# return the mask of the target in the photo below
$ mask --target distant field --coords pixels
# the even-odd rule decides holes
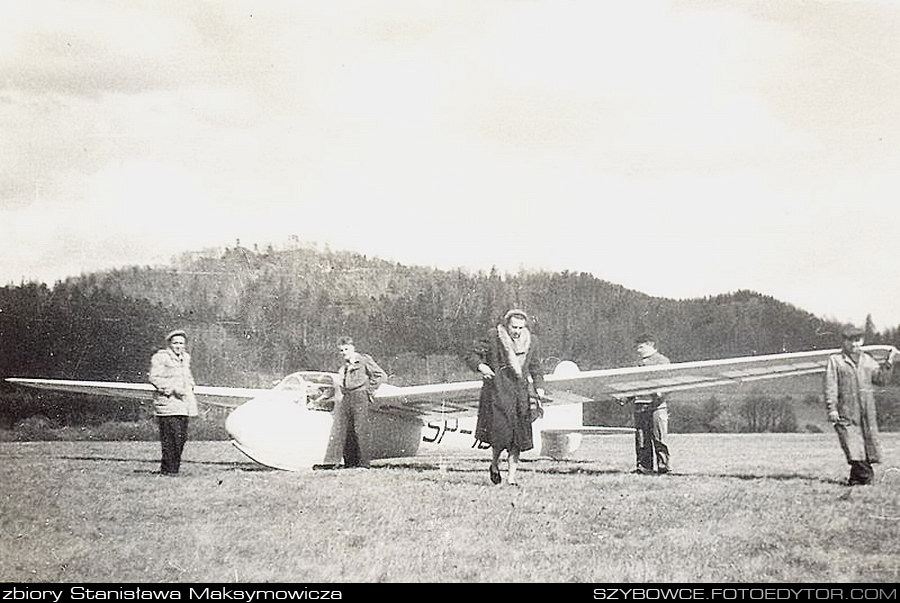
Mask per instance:
[[[99,581],[124,582],[465,581],[690,582],[896,582],[900,576],[900,434],[883,434],[886,462],[879,466],[876,486],[852,489],[841,485],[847,470],[833,434],[673,435],[675,476],[634,476],[632,441],[627,435],[591,438],[571,462],[533,461],[525,464],[521,488],[488,484],[487,453],[394,460],[373,470],[296,474],[267,470],[245,459],[226,442],[188,442],[182,476],[171,478],[156,476],[158,444],[151,442],[37,442],[0,444],[0,580],[46,582]]]

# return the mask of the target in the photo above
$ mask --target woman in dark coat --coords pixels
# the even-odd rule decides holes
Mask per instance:
[[[517,485],[516,470],[520,452],[533,448],[532,422],[530,408],[530,387],[534,387],[539,398],[544,396],[542,371],[540,365],[537,341],[526,326],[527,316],[522,310],[510,310],[504,317],[503,321],[483,339],[476,342],[475,349],[464,358],[469,367],[482,375],[483,380],[475,435],[477,439],[491,445],[493,455],[489,470],[492,483],[500,483],[499,459],[503,450],[508,450],[508,484]]]

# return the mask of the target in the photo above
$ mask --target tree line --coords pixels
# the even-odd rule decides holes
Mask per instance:
[[[145,381],[150,357],[168,330],[178,327],[188,330],[196,379],[203,384],[266,386],[287,373],[302,369],[333,370],[338,362],[334,343],[341,334],[353,335],[362,350],[373,354],[399,384],[472,378],[457,358],[510,307],[522,307],[532,316],[548,371],[561,359],[574,360],[583,369],[633,365],[632,339],[641,332],[654,332],[664,352],[675,361],[683,361],[837,347],[840,325],[759,293],[743,291],[696,299],[676,300],[649,296],[583,273],[530,271],[508,274],[407,266],[355,253],[304,246],[259,251],[237,246],[217,252],[184,254],[165,267],[133,267],[73,277],[50,286],[31,282],[0,289],[0,376]],[[869,343],[895,341],[899,327],[878,331],[868,316]]]

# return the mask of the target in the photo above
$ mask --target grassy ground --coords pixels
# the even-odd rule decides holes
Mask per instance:
[[[151,582],[200,581],[280,582],[349,581],[809,582],[830,581],[896,582],[900,573],[900,434],[884,434],[885,462],[878,467],[878,484],[853,490],[841,484],[847,471],[833,434],[743,435],[673,435],[675,475],[634,476],[632,442],[626,435],[588,439],[574,462],[535,461],[524,464],[521,488],[489,485],[486,453],[389,461],[372,470],[296,474],[262,469],[222,442],[189,442],[181,477],[156,476],[158,445],[151,442],[45,442],[0,444],[0,581],[68,582],[73,581]]]

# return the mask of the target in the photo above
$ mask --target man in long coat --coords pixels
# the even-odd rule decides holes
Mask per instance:
[[[537,340],[527,327],[527,314],[523,311],[514,309],[506,313],[502,322],[498,325],[483,339],[477,341],[473,350],[464,359],[471,369],[480,373],[483,379],[475,437],[479,440],[490,444],[492,448],[492,459],[489,470],[492,483],[500,483],[499,459],[503,450],[508,450],[508,484],[517,485],[516,471],[520,453],[533,448],[532,420],[530,406],[530,388],[534,386],[535,394],[541,399],[544,395],[542,370],[539,357]]]
[[[890,379],[894,357],[893,350],[881,365],[862,349],[864,331],[855,327],[844,328],[841,353],[830,356],[827,362],[824,383],[825,402],[829,420],[833,425],[850,468],[849,485],[861,485],[870,484],[874,478],[873,464],[880,461],[880,451],[873,385],[883,385]]]

